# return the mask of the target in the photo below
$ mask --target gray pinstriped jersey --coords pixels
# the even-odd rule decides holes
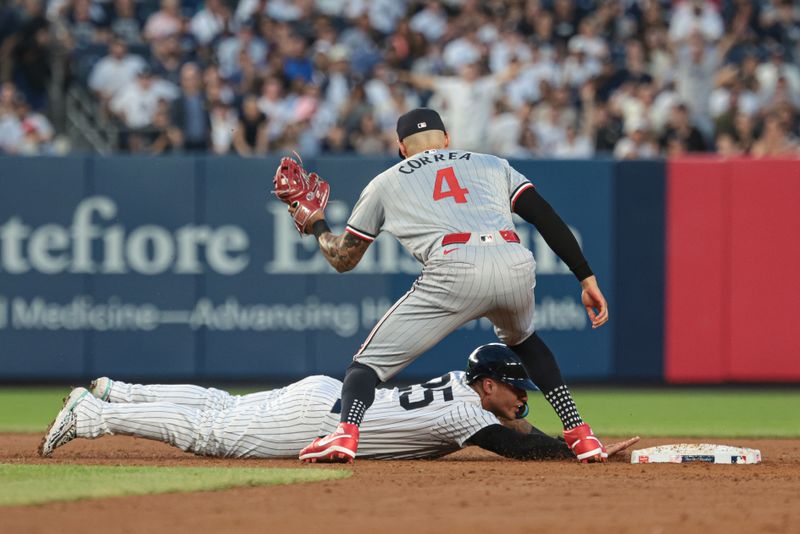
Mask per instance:
[[[409,252],[422,263],[426,262],[432,249],[444,234],[464,232],[488,232],[514,229],[512,218],[513,203],[521,192],[533,185],[505,160],[492,155],[455,150],[429,150],[402,161],[374,178],[364,189],[349,218],[346,231],[372,242],[382,230],[394,235]]]
[[[316,437],[330,433],[338,423],[339,415],[334,408],[341,393],[341,382],[326,376],[312,376],[283,388],[241,396],[234,396],[220,390],[190,385],[141,385],[112,381],[108,403],[89,397],[76,408],[78,437],[93,438],[106,434],[126,434],[162,441],[197,454],[228,457],[295,458],[301,450]],[[465,373],[457,370],[427,383],[401,388],[377,390],[375,402],[365,415],[358,453],[359,458],[431,458],[444,455],[463,447],[465,441],[482,428],[499,422],[495,416],[481,407],[480,396],[465,383]]]

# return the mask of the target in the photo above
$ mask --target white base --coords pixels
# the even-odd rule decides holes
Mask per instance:
[[[755,449],[713,444],[691,444],[683,443],[652,447],[633,451],[631,457],[631,464],[658,463],[678,463],[701,462],[719,464],[756,464],[761,463],[761,450]]]

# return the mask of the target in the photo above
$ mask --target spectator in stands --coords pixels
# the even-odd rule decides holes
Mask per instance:
[[[254,95],[250,95],[244,98],[242,105],[242,113],[235,131],[233,139],[233,145],[237,154],[244,156],[263,155],[267,153],[269,146],[267,131],[267,121],[266,116],[258,109],[258,98]]]
[[[359,83],[354,86],[347,101],[342,109],[340,114],[341,120],[349,134],[356,130],[359,126],[364,116],[372,113],[372,109],[367,100],[365,89],[363,83]]]
[[[144,38],[149,41],[157,40],[180,33],[183,25],[180,13],[180,0],[161,0],[160,9],[156,12],[150,15],[146,22],[144,30]]]
[[[121,89],[135,81],[140,70],[147,65],[139,55],[129,54],[126,42],[121,38],[115,38],[109,48],[109,54],[97,62],[91,70],[88,80],[88,86],[101,100],[105,104]]]
[[[798,155],[798,145],[796,141],[792,139],[788,131],[787,126],[777,113],[770,113],[765,119],[762,134],[753,145],[752,150],[752,155],[757,158],[770,157],[786,157]]]
[[[692,115],[700,124],[703,129],[707,126],[710,130],[710,117],[709,98],[714,88],[714,75],[720,64],[722,53],[712,45],[708,45],[700,35],[695,34],[689,37],[686,44],[681,46],[677,54],[677,65],[676,88],[681,100],[685,102]]]
[[[564,159],[578,159],[591,158],[594,154],[594,148],[588,136],[580,134],[578,130],[574,124],[570,124],[566,127],[564,140],[559,144],[553,152],[553,157]]]
[[[177,34],[159,39],[153,40],[151,44],[151,56],[150,65],[154,75],[175,85],[180,84],[180,74],[181,68],[185,62]]]
[[[183,148],[183,135],[180,129],[171,122],[170,113],[170,104],[163,100],[159,104],[153,119],[154,138],[149,148],[149,152],[153,154],[161,154],[178,152]]]
[[[381,53],[376,43],[373,39],[373,31],[367,14],[363,14],[351,20],[352,25],[343,30],[339,36],[338,43],[344,46],[348,51],[351,69],[356,75],[365,76],[376,62],[380,61]]]
[[[351,152],[353,148],[349,141],[349,137],[346,130],[342,124],[334,124],[327,132],[322,144],[322,150],[327,153],[334,154],[339,154]]]
[[[723,32],[723,21],[715,3],[707,0],[683,0],[674,7],[670,23],[670,40],[675,43],[680,43],[697,34],[706,42],[712,42],[720,39]]]
[[[517,146],[522,127],[527,127],[527,119],[530,114],[531,106],[525,106],[525,111],[521,111],[515,112],[505,99],[500,99],[495,102],[494,113],[487,128],[487,136],[489,145],[486,151],[499,156],[507,156],[513,153]]]
[[[105,27],[105,13],[99,5],[93,4],[91,0],[71,0],[67,9],[65,23],[65,32],[62,36],[62,42],[67,49],[82,49],[94,44],[108,42],[108,33]]]
[[[747,113],[740,111],[736,113],[733,125],[733,136],[737,144],[740,148],[743,154],[750,154],[754,143],[755,143],[755,126],[752,117]]]
[[[522,127],[517,145],[507,154],[508,157],[521,158],[531,158],[542,155],[538,146],[538,140],[536,135],[530,127]]]
[[[452,146],[466,150],[485,150],[486,129],[490,123],[495,101],[500,93],[501,85],[515,77],[519,72],[521,64],[514,62],[503,73],[481,76],[481,66],[475,62],[464,66],[458,76],[434,77],[410,73],[409,81],[417,87],[435,91],[435,97],[442,102],[443,120],[447,123]]]
[[[352,81],[349,75],[348,53],[346,48],[341,45],[336,45],[331,48],[328,54],[329,65],[327,75],[323,85],[323,93],[326,104],[332,108],[338,116],[349,98],[349,94],[352,87]]]
[[[376,155],[386,153],[386,145],[374,119],[370,113],[362,116],[358,129],[352,134],[352,144],[357,154],[362,155]]]
[[[16,112],[16,102],[18,94],[12,84],[4,84],[0,95],[2,108],[0,108],[0,154],[19,154],[24,140],[24,134],[21,123]],[[7,101],[7,90],[12,89],[10,102]]]
[[[587,58],[593,59],[596,61],[602,61],[607,57],[609,53],[607,41],[598,35],[597,20],[591,17],[586,17],[579,23],[579,33],[570,39],[568,46],[570,52],[585,54]],[[650,2],[651,6],[656,2]]]
[[[743,155],[744,153],[739,145],[733,135],[727,132],[722,132],[718,134],[715,142],[717,153],[724,158],[739,157]]]
[[[800,70],[796,64],[786,61],[787,52],[780,46],[773,46],[770,52],[770,58],[768,62],[761,63],[755,70],[755,75],[758,81],[760,92],[760,96],[763,102],[768,102],[773,98],[780,80],[784,80],[788,87],[787,88],[790,94],[795,95],[800,95]]]
[[[388,49],[385,54],[385,62],[393,67],[407,69],[411,67],[415,59],[424,55],[427,48],[426,42],[424,38],[420,33],[413,31],[410,27],[408,20],[404,18],[400,20],[394,33],[387,38]]]
[[[210,65],[205,68],[203,72],[202,79],[203,84],[206,94],[207,100],[211,103],[219,101],[229,105],[233,104],[236,97],[236,94],[220,75],[218,67],[214,65]]]
[[[669,122],[665,131],[661,138],[661,147],[665,148],[671,145],[679,144],[682,148],[682,152],[703,152],[707,150],[707,145],[700,131],[691,124],[688,107],[685,104],[679,103],[672,108]]]
[[[792,0],[770,0],[762,3],[760,26],[767,36],[783,47],[788,50],[794,50],[794,60],[800,59],[800,50],[796,49],[800,42],[800,6]]]
[[[270,142],[275,141],[281,137],[286,126],[290,122],[292,115],[292,106],[288,99],[284,97],[284,89],[281,79],[273,76],[264,81],[262,85],[261,95],[258,100],[258,106],[261,112],[268,118],[269,124],[268,133]]]
[[[537,106],[544,111],[544,116],[534,121],[531,127],[536,135],[537,139],[537,145],[543,154],[554,154],[558,146],[562,144],[565,140],[566,134],[566,129],[564,125],[567,121],[563,117],[561,108],[554,106],[545,107],[543,106]]]
[[[229,79],[241,70],[240,54],[243,50],[254,67],[261,68],[266,64],[266,58],[268,50],[266,43],[255,34],[253,22],[241,22],[236,35],[222,39],[217,46],[216,51],[221,76]]]
[[[221,155],[230,153],[233,143],[234,133],[238,124],[238,119],[235,110],[230,106],[220,101],[212,103],[210,122],[211,126],[211,136],[212,150],[214,154]]]
[[[84,73],[114,30],[119,38],[135,44],[137,37],[151,46],[152,66],[158,77],[180,83],[180,67],[189,60],[204,67],[202,91],[207,110],[217,109],[216,124],[227,124],[240,103],[254,99],[265,118],[269,151],[301,147],[308,152],[353,150],[392,153],[394,122],[404,110],[424,104],[441,110],[457,148],[547,157],[586,154],[585,137],[596,153],[624,152],[623,157],[642,157],[655,151],[655,138],[672,154],[700,149],[698,138],[727,154],[748,153],[758,136],[758,154],[779,154],[800,132],[800,69],[800,7],[792,0],[679,0],[673,3],[663,0],[526,0],[481,2],[476,0],[238,0],[161,0],[161,9],[149,17],[142,31],[135,7],[151,7],[153,0],[47,0],[55,36],[66,45],[91,43],[75,55],[76,83],[83,83]],[[50,74],[50,34],[38,0],[18,0],[23,10],[0,9],[0,80],[13,80],[35,108],[43,107]],[[129,97],[148,101],[145,123],[163,133],[181,129],[152,104],[153,97]],[[207,145],[220,152],[248,152],[220,129],[214,144],[208,136]],[[159,152],[179,145],[174,136],[160,136]],[[125,88],[143,94],[139,80]],[[689,112],[672,111],[679,101]],[[183,97],[185,109],[196,96]],[[377,140],[364,135],[376,131]]]
[[[381,115],[387,112],[387,108],[392,107],[391,87],[397,83],[396,73],[390,69],[385,63],[378,63],[373,69],[371,78],[364,85],[367,101],[376,114]]]
[[[187,63],[180,69],[180,95],[171,104],[170,115],[171,123],[182,132],[183,150],[202,152],[208,150],[211,133],[211,128],[208,103],[203,92],[200,68],[195,63]]]
[[[203,8],[198,11],[192,18],[190,24],[191,32],[197,40],[200,45],[205,46],[211,45],[213,40],[231,29],[231,12],[222,0],[206,0]]]
[[[260,73],[263,69],[255,65],[251,57],[246,50],[240,50],[238,54],[238,61],[231,74],[226,77],[226,82],[238,99],[246,95],[253,95],[257,92],[260,81]]]
[[[109,28],[111,33],[118,38],[130,45],[140,44],[142,41],[142,21],[138,15],[137,10],[137,5],[134,0],[113,0],[113,9]]]
[[[297,34],[292,34],[284,46],[283,75],[291,82],[298,80],[307,83],[312,82],[313,68],[311,60],[307,55],[306,44],[305,40]]]
[[[618,159],[636,159],[657,157],[658,153],[657,148],[650,138],[649,130],[644,119],[634,119],[625,124],[625,130],[626,136],[619,140],[614,149],[614,157]]]
[[[40,110],[45,108],[47,88],[51,78],[51,50],[50,23],[44,18],[43,3],[36,1],[29,1],[24,3],[24,9],[20,17],[16,32],[3,43],[4,52],[0,56],[4,65],[0,65],[0,73],[13,80],[18,90],[23,93],[33,109]]]
[[[129,139],[127,143],[132,151],[138,151],[143,150],[146,144],[145,136],[147,128],[151,126],[160,101],[165,100],[171,101],[178,97],[179,91],[175,86],[163,80],[154,77],[149,67],[143,67],[137,75],[136,82],[125,87],[116,93],[109,103],[110,110],[122,123],[127,130]]]
[[[13,95],[13,99],[10,110],[6,109],[0,117],[0,153],[19,155],[33,155],[51,153],[54,130],[48,119],[40,113],[32,111],[23,94],[18,92]]]
[[[514,60],[524,63],[530,63],[533,58],[533,54],[529,43],[524,39],[522,35],[514,31],[513,28],[505,28],[493,42],[489,44],[489,51],[488,58],[489,70],[494,73],[503,72]]]
[[[15,85],[11,82],[3,82],[0,86],[0,119],[7,115],[14,113],[14,103],[17,92]]]
[[[452,72],[459,72],[467,67],[475,65],[480,61],[486,52],[485,46],[478,37],[478,33],[476,28],[472,27],[461,37],[451,40],[444,46],[442,57],[447,68]]]

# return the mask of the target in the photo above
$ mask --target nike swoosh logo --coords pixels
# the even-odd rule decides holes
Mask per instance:
[[[318,442],[318,446],[324,446],[335,441],[339,439],[348,438],[353,437],[349,434],[340,434],[328,436],[322,439]]]
[[[443,253],[445,255],[446,255],[459,249],[457,248],[453,248],[455,249],[444,250]]]

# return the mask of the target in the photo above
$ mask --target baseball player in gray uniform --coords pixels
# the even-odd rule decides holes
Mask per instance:
[[[326,376],[312,376],[283,388],[239,396],[216,389],[189,385],[147,385],[131,384],[105,377],[95,380],[89,388],[74,388],[43,439],[39,451],[42,456],[50,456],[55,449],[76,438],[92,439],[105,435],[130,435],[164,442],[199,455],[244,458],[295,458],[308,441],[335,428],[339,421],[341,382]],[[374,404],[361,424],[365,431],[358,453],[359,458],[394,459],[436,458],[469,445],[477,445],[511,458],[526,459],[566,458],[573,456],[564,442],[545,435],[518,417],[526,412],[526,389],[533,387],[516,355],[505,346],[494,344],[480,347],[470,355],[466,372],[454,371],[423,384],[376,391]],[[624,441],[620,450],[631,444]]]
[[[438,112],[420,107],[400,117],[397,126],[399,152],[403,160],[373,179],[364,189],[341,236],[330,233],[321,208],[305,219],[301,230],[314,234],[326,259],[340,273],[355,267],[372,241],[383,231],[393,234],[409,252],[423,264],[422,274],[374,327],[349,366],[343,382],[341,423],[332,434],[319,438],[300,452],[302,461],[353,461],[358,448],[359,426],[374,399],[375,386],[389,379],[459,326],[483,316],[492,321],[498,338],[520,356],[529,374],[563,421],[565,440],[580,461],[604,461],[607,452],[579,414],[551,351],[533,330],[534,307],[535,261],[530,251],[520,243],[512,218],[513,212],[534,225],[552,249],[567,264],[582,285],[582,299],[594,329],[608,321],[607,304],[572,232],[526,178],[511,167],[506,160],[490,155],[449,148],[449,138]],[[297,207],[289,206],[293,217]]]

